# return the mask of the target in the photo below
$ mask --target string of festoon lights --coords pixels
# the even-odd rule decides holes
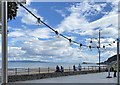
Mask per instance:
[[[60,36],[66,39],[71,43],[79,45],[80,49],[82,46],[87,47],[91,50],[93,48],[97,48],[98,49],[103,48],[104,49],[108,46],[112,46],[113,42],[114,44],[116,40],[111,43],[110,43],[106,45],[101,46],[103,47],[99,46],[96,46],[86,45],[75,41],[70,38],[69,38],[64,35],[60,33],[56,30],[54,29],[43,21],[33,13],[27,8],[22,4],[21,3],[17,3],[32,15],[37,19],[37,23],[39,24],[43,24],[53,31],[57,36]],[[91,43],[93,43],[92,38],[90,42]]]

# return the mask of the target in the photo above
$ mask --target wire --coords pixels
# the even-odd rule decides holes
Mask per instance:
[[[97,48],[99,49],[101,47],[98,48],[98,46],[96,47],[84,45],[75,41],[74,41],[71,39],[62,34],[61,34],[57,31],[55,30],[50,26],[44,22],[38,17],[34,14],[28,9],[23,5],[22,4],[18,2],[18,4],[26,10],[32,15],[36,18],[38,23],[42,23],[43,24],[53,31],[54,31],[56,35],[60,35],[62,37],[66,39],[71,43],[72,41],[74,44],[78,44],[80,47],[84,46],[85,47],[89,47],[91,51],[92,48]],[[107,46],[111,46],[111,44],[109,44],[105,46],[104,44],[103,48],[105,48]],[[113,41],[113,44],[115,41],[117,40]],[[90,43],[92,43],[91,41]]]

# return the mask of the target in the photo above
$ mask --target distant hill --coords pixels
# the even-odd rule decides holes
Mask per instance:
[[[113,61],[116,61],[117,59],[117,55],[115,55],[107,59],[107,61],[104,61],[108,63],[109,63]],[[120,53],[119,56],[120,57]],[[120,58],[118,59],[120,60]]]

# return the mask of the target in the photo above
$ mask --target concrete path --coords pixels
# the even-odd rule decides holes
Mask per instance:
[[[62,77],[50,78],[45,79],[35,80],[26,81],[16,82],[17,83],[117,83],[117,78],[112,77],[114,78],[106,78],[108,74],[107,72],[100,72],[102,73],[97,73],[85,74],[81,75],[67,76]],[[111,73],[111,76],[113,76],[113,73]]]

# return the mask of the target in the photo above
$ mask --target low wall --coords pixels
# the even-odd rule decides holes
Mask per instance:
[[[85,74],[92,73],[96,73],[99,71],[97,70],[91,70],[87,71],[78,71],[64,72],[63,73],[59,72],[47,73],[36,74],[24,75],[14,75],[8,76],[8,81],[11,82],[21,81],[32,80],[40,79],[49,78],[57,77],[64,76],[74,75]],[[101,70],[101,72],[104,72],[106,70]]]

